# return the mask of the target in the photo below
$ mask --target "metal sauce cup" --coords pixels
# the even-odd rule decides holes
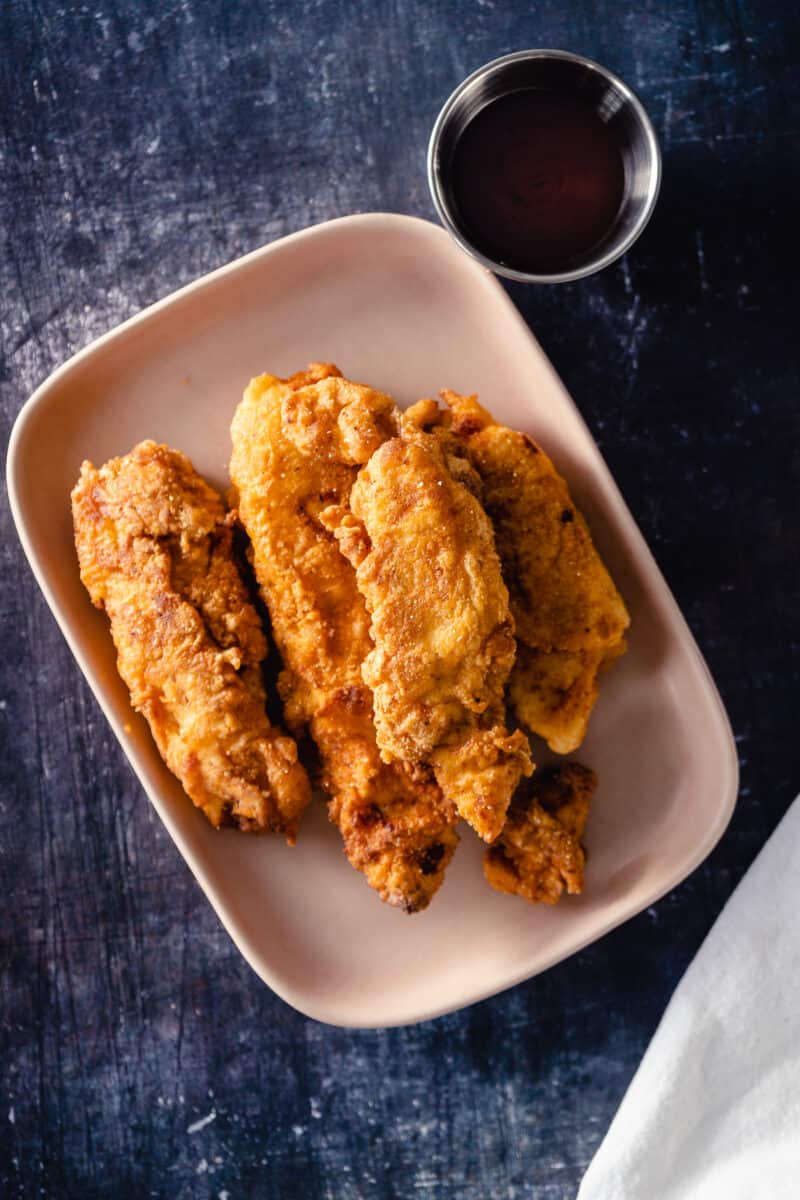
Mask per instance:
[[[624,82],[600,64],[576,54],[554,49],[535,49],[514,53],[489,62],[464,80],[449,97],[438,116],[431,135],[428,152],[428,176],[431,193],[441,221],[461,247],[493,272],[516,280],[539,283],[566,282],[595,273],[615,261],[631,247],[648,222],[657,200],[661,177],[661,156],[653,126],[641,102]],[[452,187],[452,166],[455,148],[465,128],[481,109],[503,95],[529,89],[542,89],[576,97],[589,104],[613,132],[623,158],[625,180],[623,196],[617,217],[605,236],[582,255],[574,255],[562,271],[537,273],[515,269],[513,264],[492,260],[470,241],[461,222]]]

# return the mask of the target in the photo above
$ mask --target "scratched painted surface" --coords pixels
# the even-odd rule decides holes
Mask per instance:
[[[551,972],[473,1009],[411,1030],[338,1032],[303,1019],[271,995],[242,962],[141,794],[34,586],[3,506],[0,557],[2,664],[0,792],[0,1194],[5,1197],[365,1197],[567,1200],[604,1132],[674,986],[733,887],[800,786],[798,696],[798,377],[792,358],[794,286],[787,273],[797,218],[798,109],[791,6],[716,2],[456,4],[433,0],[285,5],[277,0],[70,4],[9,0],[0,8],[0,306],[3,439],[27,394],[65,357],[145,304],[249,249],[312,222],[357,210],[384,209],[432,216],[424,178],[424,143],[439,104],[464,74],[495,55],[529,45],[558,45],[599,57],[637,87],[652,113],[666,151],[663,195],[653,223],[630,257],[601,276],[565,288],[511,290],[588,420],[710,663],[731,714],[741,753],[743,789],[730,830],[707,864],[651,910]]]

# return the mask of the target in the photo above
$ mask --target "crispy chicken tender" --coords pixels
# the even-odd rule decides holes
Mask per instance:
[[[460,446],[481,479],[483,502],[492,522],[516,628],[518,652],[509,687],[509,698],[520,721],[546,739],[552,750],[568,754],[581,744],[598,691],[598,675],[625,651],[624,634],[630,620],[624,604],[594,546],[586,522],[575,507],[566,485],[543,450],[529,437],[500,425],[471,397],[443,391],[447,413],[429,400],[419,402],[404,416],[408,424],[437,433],[452,454]]]
[[[444,799],[430,772],[402,762],[383,763],[375,738],[371,694],[362,677],[362,664],[370,651],[369,618],[352,568],[319,518],[322,508],[347,505],[360,463],[396,428],[394,410],[383,394],[345,380],[333,365],[313,364],[308,370],[285,381],[267,374],[252,380],[233,420],[231,474],[242,520],[250,537],[254,570],[272,617],[273,632],[285,666],[279,685],[290,729],[310,732],[320,752],[323,784],[330,796],[329,814],[342,833],[347,857],[385,901],[412,913],[424,909],[440,885],[457,842],[454,807]]]
[[[94,604],[108,613],[120,673],[130,691],[133,706],[146,717],[161,755],[193,801],[213,825],[234,824],[245,830],[279,831],[293,844],[298,820],[310,797],[308,777],[298,761],[296,744],[267,720],[261,665],[267,651],[264,633],[233,558],[231,525],[219,495],[206,484],[183,454],[146,440],[123,457],[111,460],[99,469],[85,461],[71,499],[81,577]]]
[[[508,819],[498,840],[487,851],[484,857],[484,871],[487,881],[498,891],[519,895],[529,902],[557,903],[563,892],[578,894],[582,891],[585,854],[580,842],[585,826],[592,797],[597,785],[596,777],[591,770],[577,763],[569,763],[559,767],[540,769],[527,787],[520,789],[509,808]]]
[[[519,732],[507,734],[502,707],[503,690],[514,660],[513,627],[490,522],[474,495],[452,476],[439,443],[424,433],[385,441],[360,472],[350,495],[349,510],[331,506],[321,520],[335,532],[342,550],[356,568],[357,585],[366,602],[374,648],[365,657],[362,674],[373,693],[376,735],[384,760],[431,764],[445,796],[487,842],[501,830],[510,798],[520,778],[532,770],[526,738]]]

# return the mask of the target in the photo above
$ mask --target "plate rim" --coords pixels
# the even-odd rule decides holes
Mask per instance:
[[[346,215],[320,222],[275,239],[200,276],[150,304],[79,349],[49,374],[23,404],[11,428],[6,457],[6,480],[10,511],[27,561],[64,638],[139,783],[233,943],[256,975],[280,998],[306,1017],[337,1027],[361,1029],[388,1028],[416,1024],[466,1008],[516,986],[577,953],[654,904],[694,872],[715,848],[730,822],[738,798],[739,764],[731,723],[707,663],[582,414],[526,321],[497,278],[455,245],[442,227],[421,217],[389,212],[369,212]],[[624,525],[637,557],[646,561],[647,575],[659,582],[659,600],[678,632],[713,711],[728,752],[718,766],[720,805],[701,843],[645,899],[628,906],[616,905],[610,919],[573,944],[544,957],[533,970],[523,966],[462,999],[404,1010],[402,1004],[388,1018],[349,1020],[339,1004],[328,1004],[323,997],[309,997],[275,973],[229,916],[227,904],[218,900],[215,886],[150,784],[144,762],[126,739],[100,685],[95,683],[77,636],[73,636],[30,537],[19,485],[26,429],[52,390],[97,352],[125,337],[133,328],[150,321],[188,295],[212,286],[219,280],[284,248],[344,228],[361,226],[413,228],[446,241],[464,260],[463,266],[491,288],[506,320],[510,320],[537,351],[543,368],[580,425],[593,450],[608,500]]]

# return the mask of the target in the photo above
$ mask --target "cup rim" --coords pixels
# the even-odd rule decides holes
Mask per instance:
[[[467,76],[450,94],[439,112],[430,135],[427,153],[427,171],[429,188],[439,219],[458,245],[491,272],[520,282],[539,283],[571,282],[598,272],[622,257],[639,237],[651,218],[660,190],[662,174],[662,161],[660,148],[653,124],[643,104],[632,88],[613,72],[593,59],[568,51],[550,48],[534,48],[510,53],[487,62]],[[609,247],[605,253],[570,271],[546,273],[520,271],[497,262],[474,246],[452,218],[440,184],[441,176],[437,155],[443,130],[462,96],[476,80],[495,73],[512,63],[538,59],[554,59],[574,63],[596,73],[620,92],[631,108],[648,144],[651,166],[647,198],[637,221],[622,239]]]

